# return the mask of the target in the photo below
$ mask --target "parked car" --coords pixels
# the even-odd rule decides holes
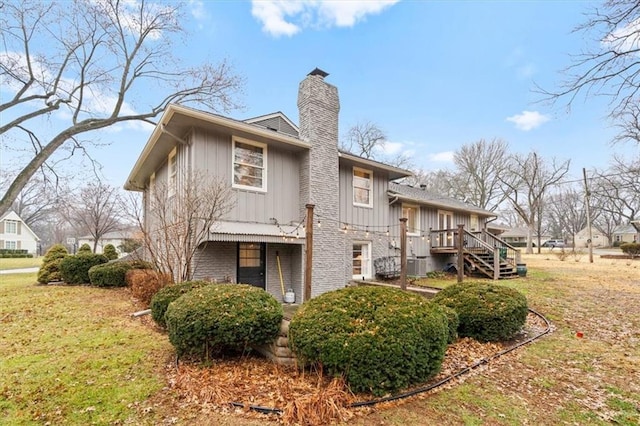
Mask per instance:
[[[565,241],[560,239],[552,239],[545,241],[542,245],[542,247],[548,247],[552,248],[557,247],[565,247],[566,245]]]

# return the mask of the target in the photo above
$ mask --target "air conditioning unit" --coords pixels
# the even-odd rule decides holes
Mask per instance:
[[[423,258],[407,258],[407,275],[418,276],[425,276],[427,272],[427,259]]]

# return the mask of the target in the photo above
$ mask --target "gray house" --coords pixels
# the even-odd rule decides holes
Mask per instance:
[[[340,107],[337,88],[325,81],[326,73],[316,68],[300,83],[298,96],[299,126],[279,112],[242,121],[177,105],[170,105],[165,111],[128,178],[125,189],[148,192],[156,181],[170,179],[179,170],[197,170],[226,178],[235,198],[234,208],[211,228],[207,240],[201,242],[196,262],[196,278],[226,279],[260,286],[275,295],[280,295],[282,286],[293,289],[298,300],[302,300],[307,242],[304,224],[309,205],[313,205],[313,258],[311,268],[311,297],[344,286],[351,280],[373,278],[375,259],[399,254],[400,217],[408,218],[408,255],[415,274],[442,268],[453,259],[457,224],[465,224],[465,245],[474,246],[469,240],[482,233],[487,221],[494,218],[495,214],[451,199],[433,196],[422,189],[399,184],[393,181],[412,175],[409,171],[340,151],[338,147],[338,120]],[[496,245],[484,243],[490,249]]]

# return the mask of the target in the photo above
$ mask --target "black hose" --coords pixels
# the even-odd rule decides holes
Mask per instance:
[[[543,315],[534,310],[529,308],[529,311],[543,320],[547,328],[537,335],[527,339],[488,357],[482,359],[469,366],[466,367],[446,377],[435,383],[403,393],[382,398],[365,401],[356,402],[349,405],[348,408],[354,408],[372,406],[380,403],[393,401],[407,398],[422,393],[426,392],[441,386],[456,378],[485,364],[492,360],[508,353],[518,348],[530,343],[547,334],[551,331],[551,324]],[[283,410],[279,408],[274,408],[251,405],[247,409],[265,414],[282,414]],[[235,402],[230,402],[229,405],[241,408],[247,408],[246,404]]]

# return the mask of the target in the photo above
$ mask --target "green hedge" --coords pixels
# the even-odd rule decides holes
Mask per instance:
[[[68,251],[62,244],[55,244],[46,253],[43,259],[43,262],[37,274],[37,281],[43,284],[46,284],[53,281],[61,281],[62,277],[60,271],[60,264],[65,257],[68,256]]]
[[[179,356],[184,354],[204,358],[228,351],[244,350],[250,345],[268,343],[274,341],[278,334],[283,316],[282,306],[275,298],[265,291],[254,286],[239,284],[211,284],[188,292],[170,304],[165,315],[169,338]]]
[[[125,278],[128,271],[132,269],[132,265],[127,262],[110,262],[93,266],[89,269],[88,274],[90,279],[90,283],[92,286],[103,287],[126,287],[127,283]]]
[[[0,258],[32,258],[34,257],[33,254],[27,253],[15,253],[13,254],[7,253],[3,254],[0,254]]]
[[[108,244],[104,246],[103,253],[109,260],[114,260],[118,259],[118,254],[116,249],[114,245],[112,244]]]
[[[70,284],[86,284],[90,283],[89,270],[93,266],[105,263],[109,260],[103,254],[84,253],[65,257],[60,263],[60,270],[61,276],[64,282]]]
[[[180,283],[171,285],[161,289],[152,297],[150,306],[152,319],[160,326],[166,329],[165,314],[170,303],[178,299],[178,298],[194,289],[213,284],[207,281],[187,281]]]
[[[458,313],[460,323],[457,331],[461,337],[470,337],[483,342],[508,340],[521,330],[525,323],[528,312],[527,301],[524,295],[516,290],[505,286],[481,282],[463,282],[446,288],[438,293],[433,300],[433,302],[452,308]]]
[[[412,384],[424,382],[439,371],[446,350],[448,331],[445,310],[431,303],[421,296],[396,289],[364,286],[346,288],[323,294],[303,304],[292,318],[289,329],[289,345],[301,362],[321,365],[324,371],[332,375],[342,375],[353,392],[369,392],[378,396],[404,388]]]
[[[632,258],[635,257],[640,256],[640,243],[624,243],[619,246],[623,253],[624,253],[631,256]]]

